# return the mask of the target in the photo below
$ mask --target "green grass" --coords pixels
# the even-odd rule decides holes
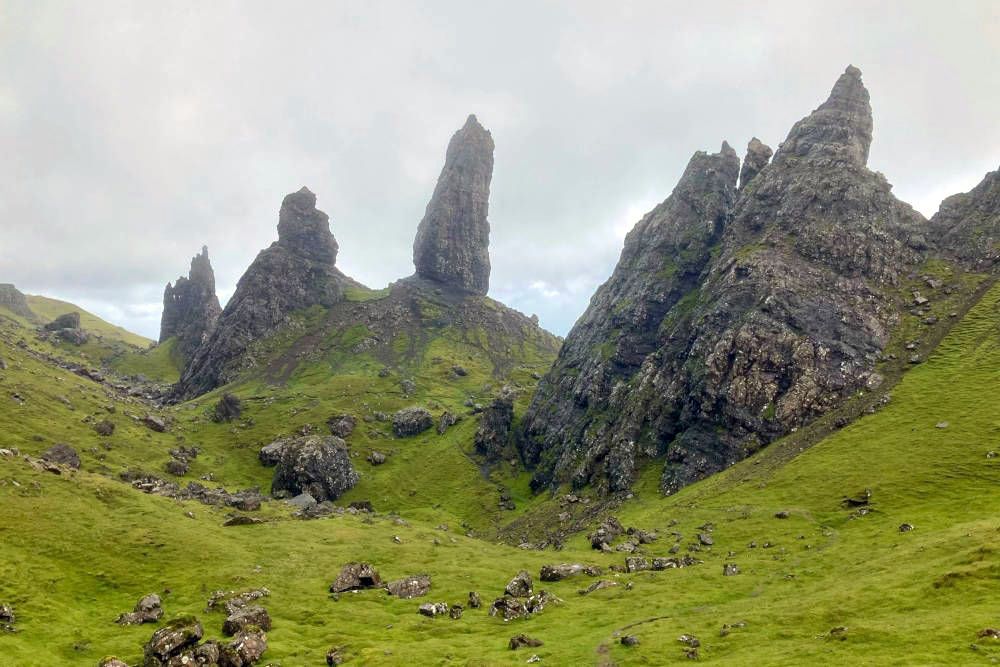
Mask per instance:
[[[108,397],[99,386],[33,359],[16,344],[17,328],[5,324],[0,351],[10,368],[0,372],[0,444],[36,453],[58,439],[74,443],[84,458],[84,472],[62,477],[34,471],[21,460],[0,458],[0,598],[17,606],[19,634],[0,635],[0,665],[94,665],[101,655],[117,654],[134,664],[154,627],[118,628],[112,620],[145,593],[163,590],[167,617],[194,613],[217,638],[223,616],[203,611],[207,596],[216,589],[267,585],[273,595],[264,602],[274,620],[265,661],[282,666],[321,664],[330,645],[347,645],[352,664],[522,664],[535,652],[549,665],[688,664],[677,636],[690,633],[701,639],[700,661],[718,664],[990,664],[1000,660],[1000,643],[976,639],[977,630],[1000,624],[995,600],[1000,578],[1000,460],[986,457],[1000,445],[1000,289],[993,286],[923,363],[906,372],[886,406],[798,453],[794,437],[777,442],[750,459],[666,499],[656,493],[659,465],[648,467],[630,499],[615,511],[624,524],[659,531],[661,540],[643,548],[648,556],[666,555],[676,530],[684,554],[705,522],[714,523],[715,546],[692,553],[706,563],[669,572],[605,575],[623,585],[584,596],[576,594],[591,578],[539,585],[565,600],[526,621],[505,622],[470,609],[461,620],[421,618],[415,611],[421,601],[463,602],[471,589],[491,601],[519,568],[536,573],[547,562],[623,563],[624,555],[595,553],[579,533],[560,552],[524,550],[494,542],[491,528],[519,517],[582,511],[580,504],[560,507],[557,498],[529,496],[526,474],[501,467],[487,480],[469,454],[476,421],[469,417],[445,434],[395,440],[384,422],[362,419],[412,403],[459,411],[466,396],[484,399],[499,387],[489,350],[480,336],[443,332],[424,341],[414,357],[409,344],[389,377],[378,377],[381,361],[363,353],[335,359],[329,355],[301,365],[281,387],[258,378],[234,387],[248,406],[245,421],[215,425],[205,415],[217,394],[168,410],[176,423],[167,434],[153,434],[127,416],[142,409],[127,400]],[[106,476],[130,464],[158,470],[179,441],[204,447],[189,478],[211,470],[229,488],[268,483],[269,471],[256,464],[256,447],[307,422],[317,425],[339,410],[363,417],[348,442],[363,480],[343,500],[370,499],[380,514],[298,521],[278,502],[266,505],[264,525],[223,529],[224,510],[143,495]],[[435,582],[428,598],[400,602],[374,590],[330,600],[325,590],[342,563],[369,560],[388,578],[428,571]],[[839,501],[866,488],[872,489],[874,512],[856,519]],[[107,450],[83,419],[108,414],[119,426]],[[545,355],[527,356],[505,380],[531,389],[531,376]],[[544,640],[544,647],[513,652],[505,648],[508,638],[519,631]],[[513,513],[496,510],[496,485],[509,487],[520,507]],[[391,453],[388,464],[372,469],[362,459],[372,447]],[[406,399],[397,383],[412,376],[419,393]],[[622,632],[641,638],[635,649],[617,643]],[[722,577],[725,562],[738,563],[741,575]],[[846,640],[826,636],[836,626],[847,626]],[[465,378],[448,374],[455,362],[470,371]],[[722,623],[747,623],[720,637]],[[462,521],[486,539],[465,537]],[[24,406],[9,400],[12,391],[28,397]],[[389,511],[398,512],[409,525],[394,523]],[[903,521],[915,525],[913,532],[897,531]]]
[[[151,345],[154,341],[128,331],[121,327],[111,324],[71,303],[36,295],[27,295],[26,299],[32,311],[47,322],[55,319],[59,316],[74,311],[79,312],[81,317],[81,328],[98,335],[109,341],[118,341],[134,347],[145,348]]]
[[[144,351],[128,351],[109,359],[107,364],[119,374],[125,376],[140,376],[163,383],[171,384],[178,381],[185,361],[176,346],[177,340],[172,337],[162,343]]]

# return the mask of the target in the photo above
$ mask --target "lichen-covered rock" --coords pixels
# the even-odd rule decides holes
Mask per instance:
[[[588,573],[589,567],[576,563],[572,564],[562,563],[564,564],[542,565],[540,572],[540,581],[552,582],[559,581],[583,573]]]
[[[976,270],[988,270],[1000,263],[1000,169],[987,174],[981,182],[969,192],[957,194],[947,198],[942,202],[937,213],[931,219],[932,233],[938,244],[945,253],[958,259]]]
[[[505,594],[514,597],[526,597],[531,596],[533,584],[531,576],[526,570],[520,570],[507,585],[505,589]]]
[[[223,394],[222,398],[218,401],[214,407],[212,415],[213,421],[220,423],[225,422],[229,422],[240,417],[242,413],[242,402],[236,395],[227,392]]]
[[[241,370],[257,363],[250,349],[254,342],[278,330],[292,312],[316,305],[330,306],[342,300],[344,287],[357,284],[335,267],[338,245],[330,231],[328,215],[316,209],[316,196],[305,188],[284,198],[279,215],[278,241],[261,251],[241,278],[233,295],[218,319],[216,327],[206,342],[198,348],[183,374],[174,392],[177,398],[188,398],[202,394],[233,379]]]
[[[290,441],[281,449],[280,457],[276,466],[272,483],[272,492],[285,491],[294,495],[307,493],[320,502],[327,500],[334,500],[359,482],[359,476],[352,464],[344,441],[334,436],[321,437],[317,436],[307,436]]]
[[[352,562],[343,566],[337,578],[330,586],[330,592],[335,593],[380,587],[382,583],[381,577],[374,567],[367,563]]]
[[[79,455],[75,449],[69,445],[64,443],[57,443],[43,452],[40,457],[46,461],[63,465],[73,469],[79,469],[81,465],[81,461]]]
[[[418,574],[387,583],[387,589],[390,594],[402,599],[409,599],[427,594],[431,587],[431,579],[429,575],[423,574]]]
[[[264,632],[254,627],[240,632],[236,635],[233,641],[221,649],[219,657],[219,667],[248,667],[258,662],[267,648],[267,638]]]
[[[762,143],[757,137],[753,137],[748,145],[746,154],[740,171],[739,182],[739,189],[744,189],[768,163],[773,153],[772,149],[768,146]]]
[[[504,387],[500,393],[481,413],[479,427],[475,435],[474,443],[476,451],[484,456],[488,461],[495,462],[500,460],[508,443],[514,416],[513,404],[516,394],[510,387]]]
[[[140,599],[136,604],[132,612],[122,613],[115,622],[121,625],[130,625],[148,623],[154,623],[163,617],[162,600],[157,594],[149,594]]]
[[[54,320],[44,325],[43,329],[46,331],[57,331],[67,329],[80,329],[81,320],[79,312],[74,311],[60,315]]]
[[[287,438],[282,438],[266,445],[259,450],[258,457],[262,465],[270,467],[277,465],[281,458],[281,454],[284,449],[293,439]]]
[[[267,611],[262,607],[254,605],[248,605],[240,608],[231,613],[226,619],[223,624],[222,630],[224,635],[228,636],[232,636],[255,627],[268,632],[271,628],[271,620]]]
[[[696,153],[671,196],[643,218],[629,234],[617,267],[570,333],[553,368],[540,383],[518,439],[524,460],[535,469],[532,485],[537,490],[565,483],[595,485],[600,492],[619,492],[631,487],[641,461],[657,458],[665,462],[660,487],[665,494],[734,464],[765,444],[815,419],[866,388],[903,307],[892,297],[892,288],[924,258],[928,224],[919,213],[893,197],[885,177],[866,168],[873,123],[867,94],[857,68],[849,67],[836,83],[828,100],[793,127],[770,163],[737,194],[738,158],[727,144],[719,154]]]
[[[342,438],[347,438],[353,431],[356,425],[356,418],[348,414],[333,415],[327,422],[329,428],[332,435]]]
[[[481,126],[474,115],[470,115],[465,124],[452,138],[447,149],[446,160],[433,195],[418,229],[414,245],[414,263],[419,277],[463,290],[485,295],[489,286],[490,262],[488,250],[490,227],[487,219],[490,182],[492,177],[494,144],[490,133]]]
[[[433,426],[433,418],[430,412],[426,408],[415,406],[398,410],[392,417],[393,431],[397,437],[407,437],[419,434],[429,429]]]
[[[171,338],[175,338],[177,348],[185,358],[189,358],[196,348],[205,341],[214,329],[218,318],[222,311],[215,289],[215,281],[214,272],[209,259],[207,247],[203,246],[201,253],[192,258],[188,277],[179,277],[174,284],[167,283],[164,292],[159,342],[163,343]]]
[[[204,632],[203,628],[196,618],[188,616],[178,618],[168,622],[162,627],[156,630],[144,648],[144,667],[159,667],[166,664],[170,658],[179,654],[189,647],[193,646],[199,642],[203,636]]]

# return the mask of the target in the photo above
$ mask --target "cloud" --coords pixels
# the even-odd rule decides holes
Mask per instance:
[[[793,123],[819,104],[848,62],[860,66],[872,95],[876,126],[870,166],[887,174],[898,195],[931,214],[941,196],[973,187],[1000,155],[1000,130],[991,111],[1000,105],[993,64],[1000,55],[1000,30],[994,2],[880,4],[847,0],[834,10],[822,3],[784,2],[759,4],[650,2],[486,3],[171,2],[158,4],[98,1],[82,3],[6,2],[0,5],[0,277],[28,291],[70,299],[130,328],[155,337],[163,285],[183,273],[202,244],[209,244],[221,295],[227,296],[256,253],[276,238],[277,211],[283,195],[307,184],[317,194],[341,246],[340,268],[374,287],[411,273],[412,238],[440,169],[448,139],[472,111],[492,131],[497,147],[491,202],[492,294],[564,335],[615,265],[626,230],[670,191],[694,150],[716,150],[724,138],[739,149],[754,135],[776,147]]]

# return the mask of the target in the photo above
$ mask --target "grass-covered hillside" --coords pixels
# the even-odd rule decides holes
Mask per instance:
[[[243,399],[244,415],[232,423],[215,423],[207,416],[222,390],[188,403],[159,410],[115,388],[55,367],[41,353],[54,351],[9,317],[0,322],[0,448],[20,450],[0,457],[0,603],[14,606],[16,633],[0,633],[0,665],[94,665],[108,653],[140,665],[143,641],[172,616],[195,614],[217,639],[225,615],[204,609],[213,590],[267,587],[272,594],[262,601],[274,621],[263,663],[319,666],[332,646],[341,646],[349,664],[525,664],[533,654],[549,665],[689,663],[683,634],[698,638],[697,659],[714,664],[991,664],[1000,659],[1000,642],[976,634],[1000,623],[995,597],[1000,579],[1000,407],[1000,287],[993,286],[923,361],[907,372],[875,411],[814,444],[793,435],[734,467],[667,498],[659,496],[655,465],[614,512],[623,525],[657,532],[658,540],[636,547],[645,558],[689,556],[704,562],[677,570],[622,572],[628,552],[592,550],[584,532],[569,536],[560,550],[523,548],[495,541],[500,529],[529,514],[572,525],[599,503],[585,489],[579,502],[527,494],[528,475],[509,462],[487,467],[472,449],[477,419],[465,402],[486,402],[504,384],[520,387],[517,415],[553,354],[546,345],[529,345],[514,352],[495,335],[465,320],[462,327],[439,326],[433,297],[423,310],[429,324],[418,337],[402,326],[394,338],[317,310],[300,313],[284,335],[256,352],[257,366],[231,390]],[[222,526],[233,510],[144,494],[117,478],[121,470],[139,468],[165,478],[169,450],[185,444],[202,450],[180,481],[268,491],[271,471],[257,462],[259,446],[309,425],[323,433],[328,417],[347,412],[359,419],[347,442],[362,480],[338,504],[368,499],[376,511],[300,520],[284,502],[264,502],[258,525]],[[468,607],[460,620],[419,616],[420,602],[462,603],[477,590],[487,607],[521,568],[562,601],[527,619],[505,621]],[[402,601],[374,589],[332,598],[327,587],[349,561],[371,562],[386,579],[427,572],[434,582],[428,596]],[[433,429],[413,438],[395,438],[382,415],[411,404],[463,416],[442,436]],[[113,620],[151,591],[161,594],[166,615],[159,625],[120,627]],[[57,442],[71,443],[83,459],[81,471],[35,469],[29,460]],[[540,583],[540,566],[560,562],[598,565],[604,574]],[[512,652],[507,641],[522,632],[545,644]],[[148,412],[166,418],[169,429],[157,433],[139,422]],[[359,315],[385,293],[353,294]],[[386,464],[373,468],[364,460],[372,449],[389,455]],[[499,488],[508,489],[518,509],[499,509]],[[105,419],[117,425],[111,436],[99,436],[92,425]],[[870,506],[844,506],[845,497],[859,498],[870,488]],[[614,584],[583,596],[577,592],[601,580]],[[638,646],[621,645],[623,635],[635,635]],[[736,565],[738,574],[723,577],[725,564]]]

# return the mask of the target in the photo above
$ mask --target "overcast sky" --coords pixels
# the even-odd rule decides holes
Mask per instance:
[[[728,140],[741,154],[753,134],[775,148],[794,122],[821,103],[847,64],[860,66],[874,106],[875,133],[869,166],[886,174],[897,195],[930,216],[944,196],[969,189],[1000,163],[1000,1],[946,2],[590,2],[203,2],[0,2],[0,282],[13,282],[24,291],[65,298],[144,335],[157,336],[163,286],[187,270],[191,256],[208,244],[223,304],[255,254],[274,240],[281,197],[306,185],[316,193],[340,246],[339,267],[374,288],[412,273],[412,239],[443,162],[447,140],[471,112],[492,132],[497,147],[490,210],[493,297],[541,319],[542,326],[564,335],[616,263],[624,235],[643,213],[668,196],[691,154]]]

